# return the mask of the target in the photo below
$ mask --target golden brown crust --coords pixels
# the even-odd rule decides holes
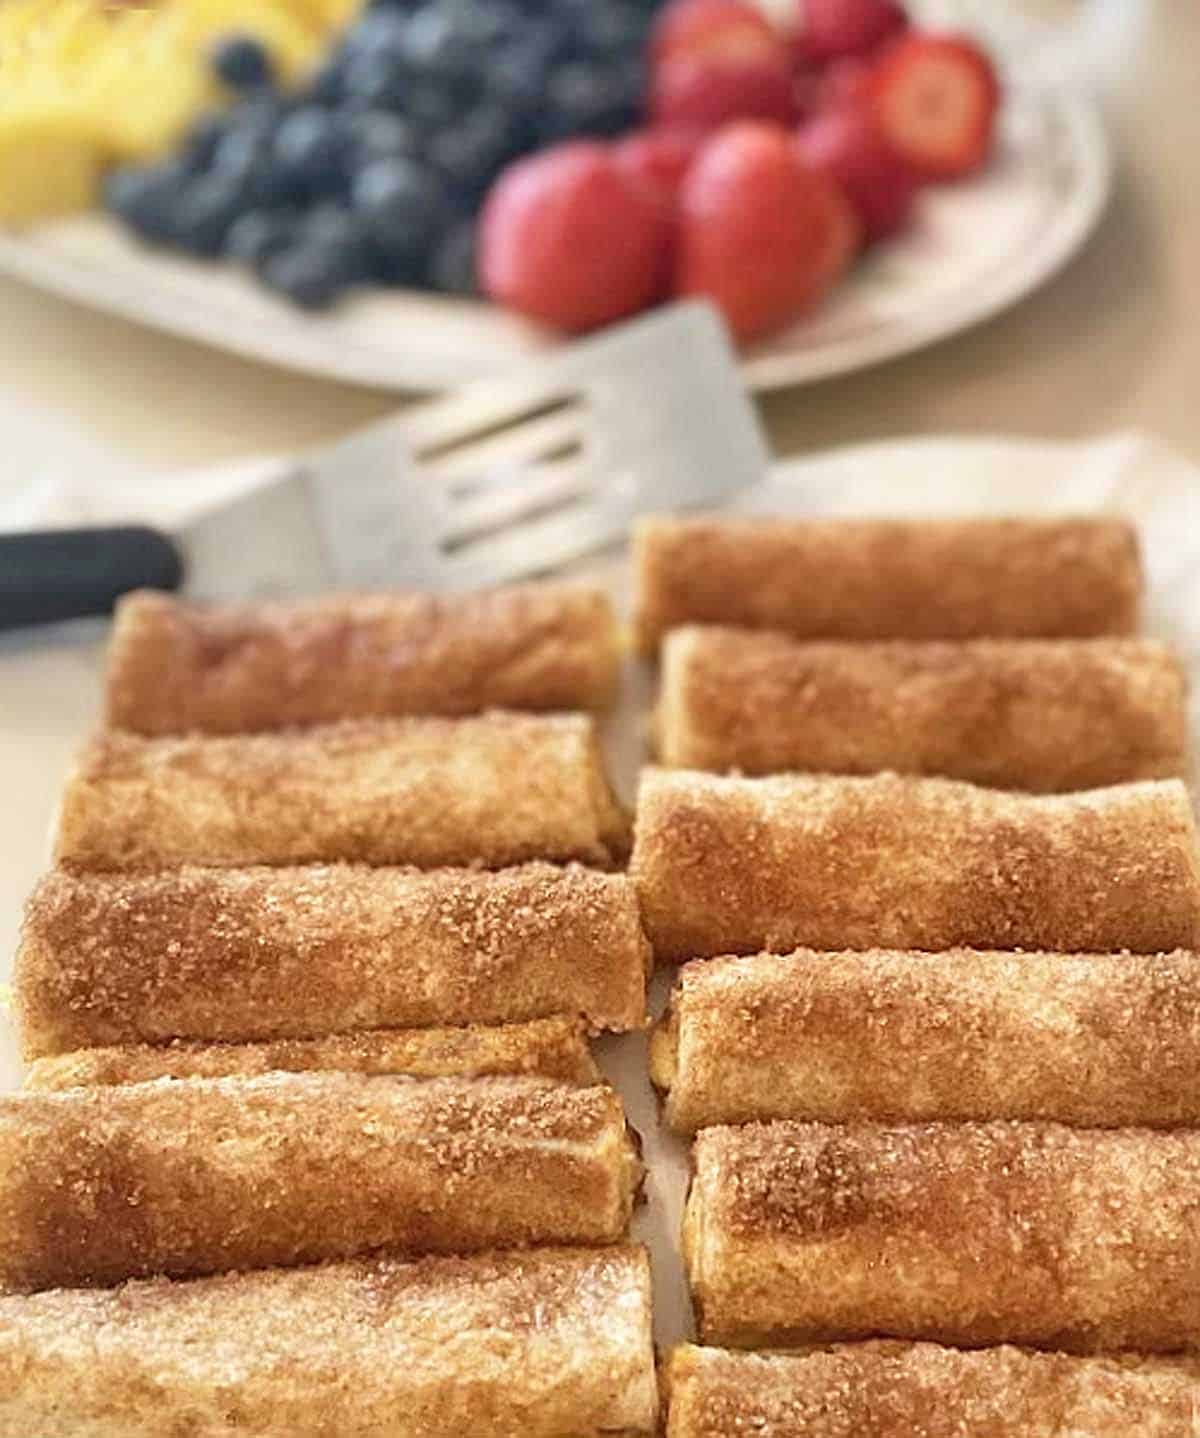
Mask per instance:
[[[466,870],[415,871],[344,866],[235,870],[188,869],[153,875],[75,875],[55,870],[43,878],[29,900],[13,978],[26,1058],[102,1045],[168,1042],[174,1038],[231,1042],[317,1037],[366,1029],[502,1022],[580,1013],[594,1030],[640,1028],[645,1021],[645,978],[650,956],[632,887],[626,876],[537,863],[495,873]]]
[[[675,959],[765,950],[894,948],[935,950],[956,947],[1155,953],[1200,945],[1200,863],[1188,791],[1180,781],[1145,782],[1062,796],[1020,796],[947,780],[883,775],[870,778],[787,775],[753,780],[648,768],[641,777],[631,866],[648,934],[658,956]]]
[[[659,753],[666,766],[760,774],[792,770],[837,774],[868,774],[884,771],[947,776],[1005,789],[1051,792],[1096,788],[1127,781],[1187,776],[1186,679],[1170,647],[1151,639],[981,640],[966,642],[801,642],[784,635],[740,629],[692,626],[673,631],[664,642],[658,724]]]
[[[819,1342],[887,1335],[975,1347],[1006,1341],[1077,1352],[1132,1350],[1166,1352],[1200,1347],[1200,1239],[1195,1196],[1200,1186],[1200,1132],[1089,1130],[1021,1123],[832,1126],[782,1122],[704,1130],[695,1143],[696,1174],[688,1204],[686,1235],[689,1267],[703,1341],[738,1346]]]
[[[885,951],[770,955],[693,962],[682,968],[667,1020],[656,1039],[660,1085],[670,1088],[665,1112],[672,1127],[689,1132],[707,1125],[787,1118],[827,1122],[1044,1118],[1081,1126],[1200,1126],[1200,957],[1184,952],[1150,957],[954,951],[936,955]]]
[[[166,1080],[143,1084],[0,1096],[0,1285],[25,1291],[59,1285],[111,1284],[129,1277],[196,1274],[343,1258],[385,1247],[418,1252],[458,1252],[541,1243],[611,1243],[625,1234],[640,1173],[617,1094],[605,1086],[578,1088],[533,1078],[411,1079],[325,1072],[239,1078]]]
[[[320,1268],[238,1274],[189,1282],[141,1281],[114,1291],[63,1291],[0,1299],[0,1438],[284,1438],[598,1438],[653,1431],[657,1399],[650,1332],[650,1279],[644,1250],[616,1246],[605,1250],[552,1250],[405,1261],[384,1257]]]
[[[177,1040],[160,1046],[135,1044],[86,1049],[34,1061],[24,1077],[25,1089],[56,1092],[71,1087],[143,1083],[162,1078],[252,1076],[274,1071],[300,1072],[329,1070],[370,1074],[400,1074],[418,1078],[502,1075],[540,1077],[583,1086],[603,1082],[579,1020],[561,1016],[508,1025],[406,1030],[394,1029],[335,1034],[315,1039],[284,1039],[269,1043],[197,1043]]]
[[[65,788],[55,858],[77,870],[154,870],[190,863],[224,866],[342,861],[427,866],[476,863],[493,868],[537,858],[610,864],[624,849],[626,823],[607,783],[593,721],[582,715],[533,716],[494,712],[481,717],[363,720],[273,734],[148,739],[121,732],[100,733],[85,748]]]
[[[198,731],[231,734],[333,722],[340,719],[419,715],[468,715],[495,708],[547,710],[607,709],[615,696],[619,659],[613,606],[603,590],[570,584],[535,583],[468,595],[406,593],[325,595],[300,601],[209,607],[186,603],[154,591],[126,595],[117,608],[106,683],[106,724],[151,736]]]
[[[701,516],[644,519],[634,531],[635,628],[639,648],[650,654],[668,629],[689,623],[719,623],[780,630],[804,638],[859,639],[959,639],[981,637],[1089,637],[1135,633],[1143,579],[1136,534],[1129,522],[1109,517],[911,520],[812,519],[799,521]]]
[[[1126,1438],[1195,1438],[1195,1415],[1200,1409],[1200,1373],[1193,1362],[1143,1358],[1084,1358],[1004,1347],[968,1352],[925,1344],[874,1342],[795,1354],[750,1354],[692,1347],[676,1348],[667,1365],[672,1404],[666,1438],[724,1438],[743,1433],[769,1438],[975,1438]]]

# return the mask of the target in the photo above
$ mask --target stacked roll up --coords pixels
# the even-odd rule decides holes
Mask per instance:
[[[626,821],[608,786],[591,715],[612,700],[617,660],[612,611],[602,594],[565,586],[533,586],[458,599],[389,595],[205,612],[159,596],[133,596],[118,614],[105,705],[110,724],[84,751],[63,797],[54,868],[29,900],[15,983],[29,1073],[26,1092],[0,1099],[1,1304],[0,1433],[156,1435],[199,1424],[208,1433],[456,1435],[463,1431],[548,1438],[650,1431],[656,1416],[647,1256],[625,1240],[643,1172],[618,1096],[600,1081],[584,1035],[643,1026],[648,949],[629,879],[611,870],[626,848]]]
[[[654,737],[663,766],[642,776],[632,869],[657,955],[686,963],[650,1051],[668,1122],[697,1139],[683,1238],[701,1342],[675,1351],[667,1367],[670,1438],[712,1438],[743,1429],[775,1438],[902,1438],[934,1431],[1111,1435],[1133,1431],[1186,1438],[1200,1399],[1197,1363],[1172,1355],[1200,1347],[1200,1312],[1192,1281],[1200,1254],[1190,1195],[1200,1174],[1200,873],[1186,774],[1185,682],[1166,647],[1135,637],[1141,582],[1133,533],[1119,521],[788,522],[704,519],[647,521],[636,541],[637,631],[647,653],[664,644]]]

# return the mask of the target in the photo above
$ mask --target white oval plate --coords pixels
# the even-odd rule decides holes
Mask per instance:
[[[1057,271],[1084,242],[1102,214],[1112,178],[1105,134],[1094,106],[1082,96],[1017,90],[1008,95],[995,157],[986,172],[966,183],[929,190],[921,196],[911,229],[867,258],[816,312],[746,354],[744,372],[749,388],[766,390],[825,379],[912,351],[980,322],[1024,297]],[[327,315],[310,316],[275,298],[233,267],[198,262],[143,247],[101,215],[88,215],[37,227],[23,234],[0,234],[0,271],[89,306],[269,363],[339,381],[398,391],[434,390],[504,370],[511,363],[558,340],[492,305],[417,292],[374,290],[350,297]]]

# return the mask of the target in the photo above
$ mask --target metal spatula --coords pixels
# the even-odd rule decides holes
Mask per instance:
[[[315,592],[323,589],[452,588],[487,586],[556,567],[620,538],[639,511],[715,504],[764,477],[768,452],[723,328],[709,307],[690,303],[606,332],[517,369],[505,380],[482,382],[404,412],[317,453],[280,460],[252,491],[203,515],[172,536],[140,526],[0,535],[0,629],[106,613],[122,592],[138,587],[179,588],[197,597],[227,600]]]

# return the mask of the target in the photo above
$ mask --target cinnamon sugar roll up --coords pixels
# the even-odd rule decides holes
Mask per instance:
[[[672,1353],[665,1374],[672,1402],[666,1438],[726,1438],[732,1434],[751,1433],[770,1438],[950,1438],[956,1434],[985,1434],[992,1438],[1126,1438],[1193,1438],[1200,1401],[1200,1365],[1194,1361],[1138,1356],[1087,1358],[1002,1347],[967,1352],[928,1344],[869,1342],[801,1352],[751,1354],[684,1346]]]
[[[634,533],[635,628],[640,649],[651,654],[667,630],[687,623],[718,623],[779,630],[806,639],[962,639],[991,636],[1056,638],[1130,634],[1137,628],[1143,579],[1136,534],[1129,522],[1109,517],[930,519],[817,519],[747,518],[712,515],[680,518],[652,517],[642,521]]]
[[[787,771],[864,775],[884,771],[945,776],[1005,789],[1055,793],[1134,781],[1187,775],[1186,681],[1181,665],[1166,645],[1150,640],[1127,639],[853,643],[801,642],[784,635],[696,625],[671,632],[664,644],[656,733],[660,758],[668,766],[759,775]]]
[[[191,1041],[229,1043],[305,1040],[368,1030],[498,1024],[562,1015],[581,1016],[591,1030],[642,1028],[649,952],[632,885],[624,875],[535,863],[501,871],[372,869],[360,866],[181,870],[145,875],[48,873],[28,900],[13,976],[24,1053],[28,1059],[100,1046]]]
[[[347,718],[475,714],[494,708],[541,710],[606,709],[615,697],[619,661],[616,622],[611,602],[603,591],[578,585],[545,582],[464,595],[393,593],[324,596],[287,602],[205,607],[156,592],[140,591],[125,597],[117,607],[106,682],[106,721],[111,726],[149,735],[190,732],[240,733],[328,723]]]
[[[532,716],[497,712],[474,718],[365,720],[275,734],[148,738],[115,731],[98,734],[84,750],[67,784],[60,815],[55,858],[76,870],[150,870],[190,863],[219,866],[296,864],[337,860],[430,867],[467,863],[496,868],[534,858],[611,864],[626,848],[626,821],[609,787],[593,723],[579,715]]]
[[[991,790],[949,780],[882,775],[869,778],[786,775],[750,779],[651,768],[642,774],[631,866],[648,934],[659,957],[678,959],[765,950],[886,948],[932,950],[956,947],[1155,953],[1200,945],[1200,858],[1188,792],[1180,780],[1131,784],[1067,795],[1031,796]]]
[[[412,1260],[378,1257],[320,1267],[232,1274],[183,1282],[144,1280],[113,1290],[66,1290],[0,1298],[0,1438],[157,1438],[186,1431],[218,1438],[270,1433],[295,1438],[610,1438],[654,1432],[658,1406],[651,1337],[649,1268],[644,1250],[620,1246],[597,1250],[552,1249]]]
[[[530,1078],[412,1079],[328,1073],[274,1073],[252,1078],[162,1080],[143,1084],[0,1096],[0,1285],[25,1290],[310,1263],[390,1248],[416,1252],[454,1252],[555,1243],[607,1244],[626,1232],[642,1172],[617,1094],[608,1087],[578,1088]]]
[[[491,1027],[370,1030],[309,1039],[284,1039],[269,1043],[205,1043],[176,1040],[162,1045],[132,1044],[92,1048],[34,1060],[24,1078],[25,1089],[47,1091],[86,1086],[135,1084],[162,1078],[247,1077],[275,1071],[297,1072],[326,1071],[430,1077],[506,1075],[541,1077],[584,1086],[603,1081],[590,1051],[581,1022],[565,1016]]]
[[[779,1123],[702,1130],[695,1144],[695,1175],[683,1226],[686,1255],[702,1341],[736,1347],[838,1341],[883,1335],[975,1347],[1006,1342],[1078,1352],[1117,1351],[1169,1352],[1200,1347],[1200,1237],[1195,1196],[1200,1183],[1200,1132],[1078,1129],[1043,1123],[978,1123],[895,1126]]]
[[[1200,957],[1190,953],[1149,956],[952,951],[935,954],[875,950],[861,953],[812,952],[696,961],[683,966],[666,1016],[651,1038],[651,1074],[666,1096],[666,1118],[683,1133],[710,1125],[785,1118],[823,1122],[1042,1119],[1082,1126],[1200,1127]]]

